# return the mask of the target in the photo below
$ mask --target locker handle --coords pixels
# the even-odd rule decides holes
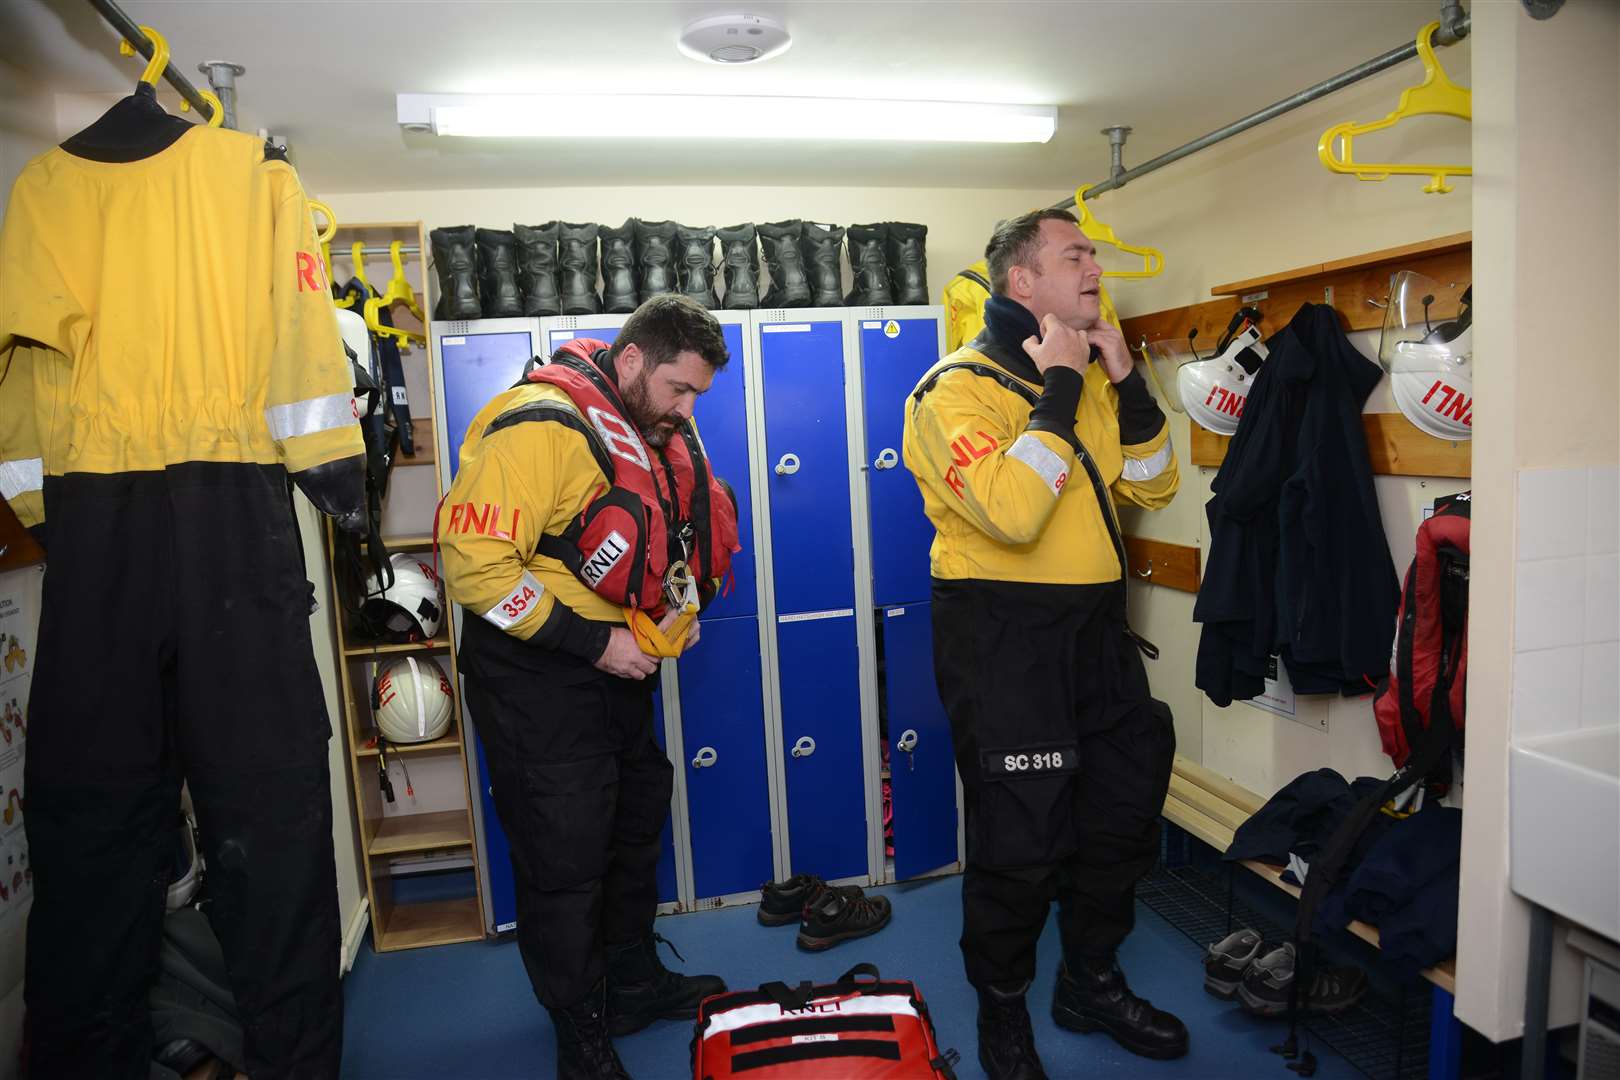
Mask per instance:
[[[786,453],[780,459],[776,465],[774,470],[777,475],[791,475],[799,471],[801,464],[800,458],[796,454]]]
[[[713,747],[705,746],[700,749],[692,760],[692,767],[701,768],[712,766],[717,760],[717,754]]]
[[[815,740],[808,736],[802,736],[796,742],[793,747],[791,752],[793,757],[807,757],[813,754],[816,748]]]
[[[918,740],[918,733],[913,729],[907,729],[900,737],[896,745],[900,751],[909,753],[915,750]]]
[[[899,463],[899,456],[893,448],[884,448],[874,461],[874,468],[881,470],[891,469]]]

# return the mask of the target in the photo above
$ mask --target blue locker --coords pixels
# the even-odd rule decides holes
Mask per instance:
[[[510,858],[510,846],[498,817],[484,749],[481,738],[474,738],[474,744],[481,783],[480,794],[484,832],[483,868],[487,876],[486,898],[491,905],[493,930],[498,933],[515,929],[517,917],[514,873]]]
[[[868,874],[867,829],[864,795],[859,665],[854,611],[847,610],[810,618],[778,617],[777,638],[782,737],[792,873],[814,873],[830,880]]]
[[[885,608],[881,625],[886,674],[885,693],[893,810],[895,877],[902,879],[916,876],[958,860],[958,846],[954,749],[948,720],[937,694],[931,647],[930,604],[921,604]]]
[[[764,403],[774,586],[777,613],[795,613],[852,607],[854,602],[853,550],[851,545],[847,431],[844,402],[843,318],[757,326],[760,368],[764,377]]]
[[[466,329],[461,333],[435,332],[443,375],[445,431],[452,479],[459,465],[459,451],[472,418],[494,397],[518,381],[526,364],[538,350],[538,320],[528,319],[476,320],[462,324]]]
[[[695,408],[695,422],[716,473],[727,481],[737,496],[742,550],[732,562],[734,581],[727,595],[716,598],[705,611],[705,619],[753,615],[758,611],[755,569],[755,545],[751,505],[751,483],[749,474],[743,325],[734,323],[721,324],[731,358],[725,368],[717,373],[709,391],[700,397]],[[593,338],[611,344],[619,332],[619,327],[567,329],[551,329],[547,335],[550,352],[574,338]]]
[[[770,809],[763,716],[762,671],[757,617],[703,620],[701,642],[677,662],[685,761],[676,766],[685,769],[694,896],[699,899],[753,890],[774,877]]]
[[[675,862],[672,812],[666,817],[662,833],[659,862],[657,868],[657,897],[659,903],[673,903],[679,898]],[[664,710],[661,689],[655,688],[653,699],[653,729],[658,746],[667,753]]]
[[[860,321],[859,327],[867,456],[867,478],[872,539],[873,597],[878,606],[924,602],[930,597],[929,550],[935,532],[924,512],[922,499],[914,479],[900,459],[903,423],[908,396],[923,373],[939,359],[939,316]]]

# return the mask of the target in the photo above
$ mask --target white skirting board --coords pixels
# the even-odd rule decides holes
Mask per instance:
[[[351,969],[364,940],[365,932],[369,924],[369,900],[363,896],[346,926],[341,946],[340,959],[340,973],[345,976]]]

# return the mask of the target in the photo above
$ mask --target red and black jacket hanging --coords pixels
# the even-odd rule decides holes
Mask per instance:
[[[535,367],[524,375],[529,382],[548,382],[565,392],[587,422],[583,430],[605,479],[602,489],[561,536],[543,535],[538,550],[560,561],[594,592],[621,606],[660,615],[666,607],[665,576],[675,563],[684,560],[697,580],[704,603],[714,596],[729,571],[732,554],[740,550],[736,503],[725,482],[714,476],[692,422],[684,422],[660,454],[654,454],[630,419],[615,383],[603,370],[607,344],[593,339],[574,339],[559,349],[547,365]]]

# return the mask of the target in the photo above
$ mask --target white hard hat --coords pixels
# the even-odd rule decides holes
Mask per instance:
[[[1416,272],[1402,271],[1394,276],[1379,349],[1379,360],[1390,374],[1393,395],[1402,414],[1421,430],[1437,438],[1453,441],[1470,440],[1473,402],[1472,367],[1471,287],[1445,286]]]
[[[430,564],[413,554],[397,553],[390,556],[393,581],[385,589],[374,572],[367,578],[361,610],[362,619],[383,633],[410,640],[426,640],[434,638],[442,623],[444,612],[438,577]]]
[[[1223,342],[1223,346],[1214,357],[1182,364],[1177,371],[1177,392],[1184,409],[1190,417],[1204,428],[1222,435],[1232,435],[1237,430],[1255,374],[1267,354],[1256,325],[1248,323],[1240,331]]]
[[[430,741],[443,735],[449,726],[452,707],[452,691],[447,677],[435,661],[426,657],[406,656],[380,667],[374,684],[373,707],[375,720],[382,738],[391,743],[402,744]]]

